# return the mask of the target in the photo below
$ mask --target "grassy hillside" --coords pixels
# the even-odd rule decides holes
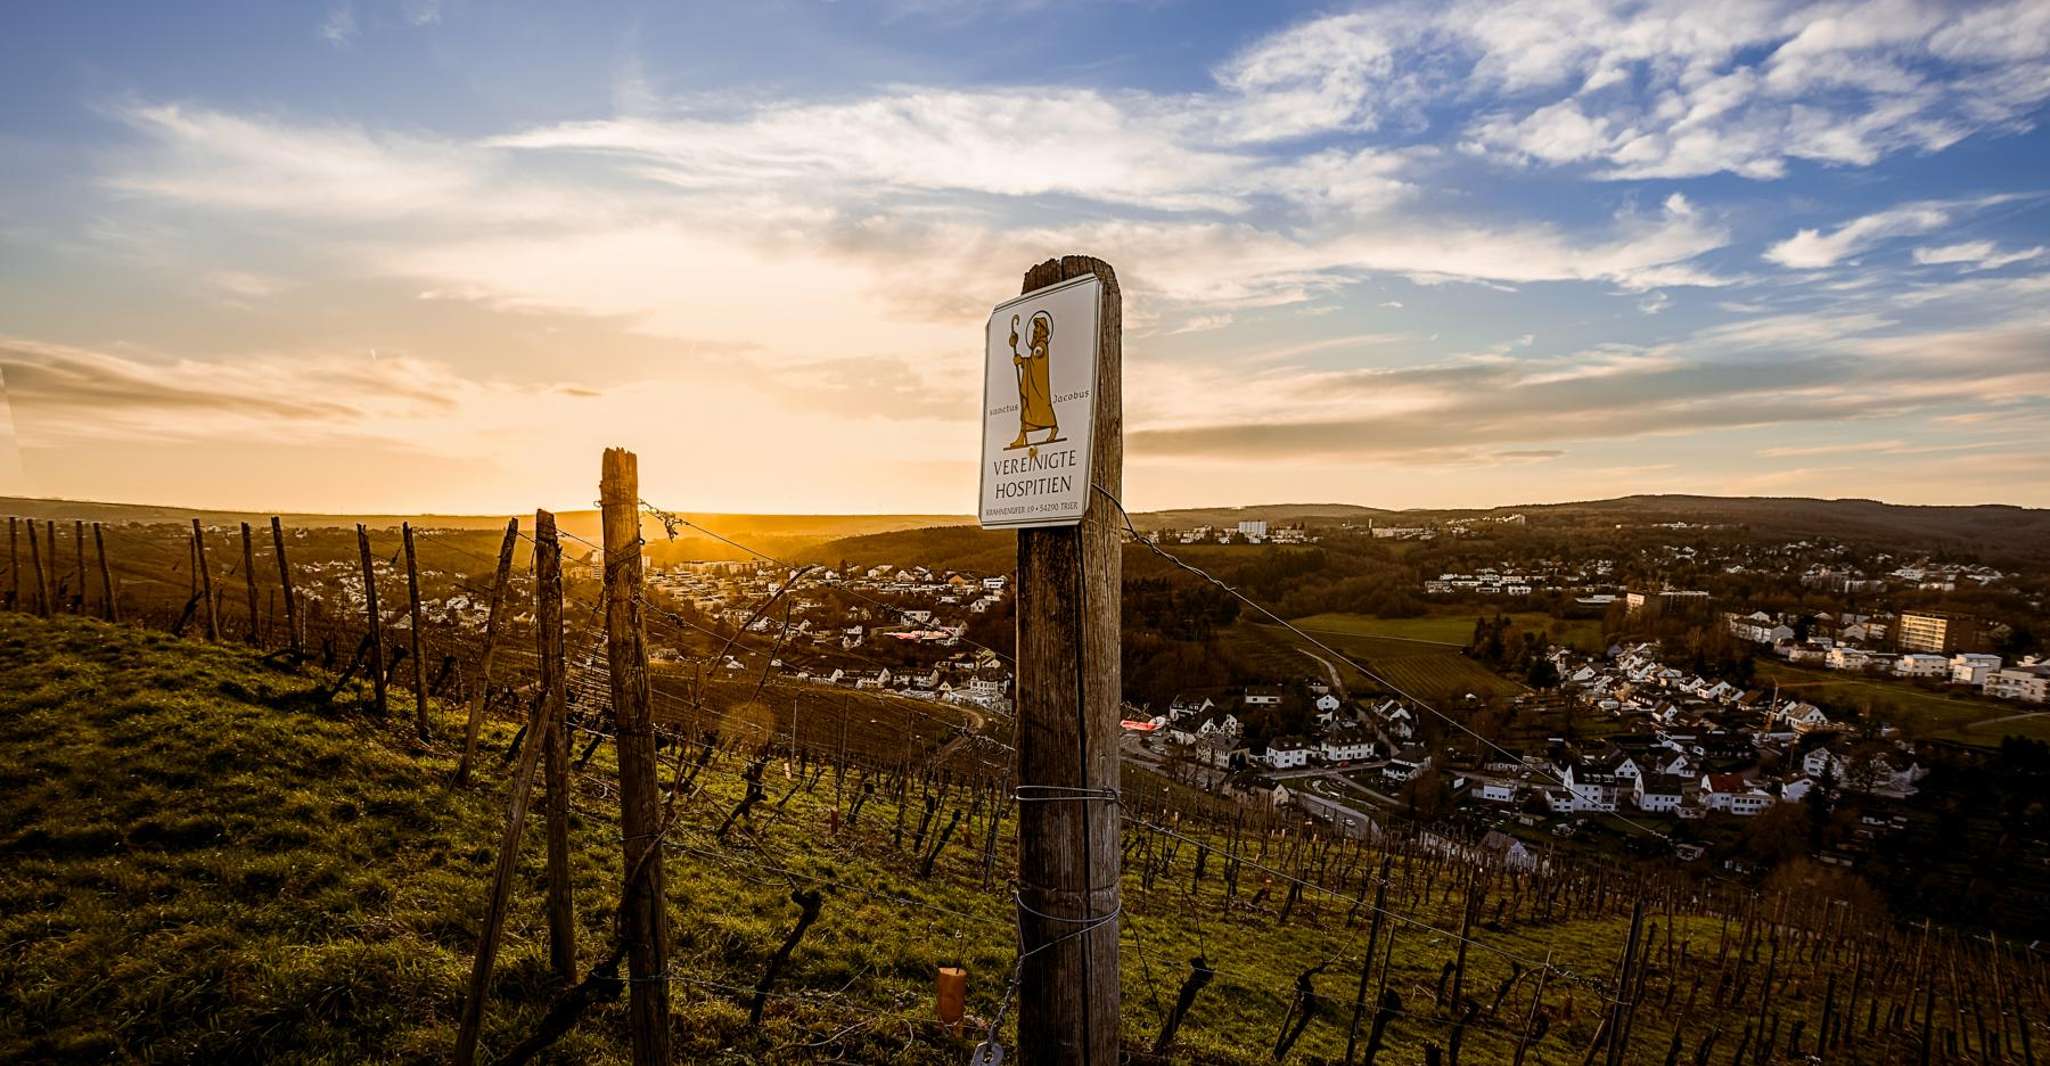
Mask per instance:
[[[44,621],[0,614],[0,1061],[377,1061],[442,1059],[451,1047],[503,814],[505,725],[487,727],[481,781],[468,791],[451,788],[452,750],[403,740],[404,725],[368,715],[358,691],[325,701],[326,680],[268,664],[251,651],[73,620]],[[1014,955],[1007,818],[987,881],[981,847],[989,807],[958,791],[940,800],[937,820],[964,811],[963,830],[939,851],[913,837],[924,808],[915,782],[901,806],[883,788],[854,823],[829,828],[841,794],[831,771],[809,779],[781,758],[764,763],[766,804],[728,836],[717,831],[742,794],[746,755],[724,751],[705,768],[667,851],[676,1062],[962,1062],[970,1044],[932,1023],[934,968],[966,965],[971,1016],[994,1014]],[[1338,1058],[1368,931],[1355,899],[1377,853],[1304,836],[1292,819],[1238,837],[1247,864],[1227,891],[1224,827],[1163,811],[1160,780],[1128,767],[1120,806],[1139,823],[1127,828],[1121,948],[1126,1032],[1133,1047],[1150,1041],[1195,955],[1218,970],[1180,1030],[1177,1060],[1233,1064],[1265,1061],[1307,970],[1317,1005],[1290,1062]],[[1467,1062],[1507,1062],[1528,1011],[1533,963],[1551,961],[1531,1064],[1580,1062],[1599,1022],[1603,987],[1625,940],[1632,883],[1605,870],[1494,880],[1469,910],[1464,866],[1413,840],[1393,854],[1386,987],[1401,998],[1379,1064],[1411,1066],[1453,1037],[1460,1012],[1441,996],[1453,960],[1464,956],[1473,1014],[1461,1033]],[[1658,1061],[1675,1029],[1690,1049],[1716,1029],[1726,1049],[1757,1005],[1708,1003],[1720,941],[1762,943],[1745,925],[1689,910],[1715,890],[1668,882],[1656,953],[1637,979],[1650,998],[1625,1061]],[[486,1023],[487,1058],[528,1033],[559,988],[547,968],[540,843],[529,830]],[[571,847],[582,968],[608,949],[619,846],[607,745],[578,777]],[[742,1004],[796,917],[792,889],[822,890],[823,914],[795,952],[757,1027]],[[622,1002],[606,1001],[555,1048],[554,1062],[615,1062],[625,1057]],[[1774,1015],[1814,1016],[1822,973],[1841,978],[1827,953],[1814,962],[1780,959]],[[1845,914],[1811,892],[1799,910],[1842,935]],[[1290,898],[1286,870],[1336,885]],[[436,706],[437,737],[452,736],[456,722]],[[1463,913],[1473,926],[1471,951],[1458,950]],[[869,775],[851,770],[843,784],[851,797]],[[1859,923],[1860,936],[1885,937],[1884,923]],[[1146,827],[1178,824],[1180,838]]]

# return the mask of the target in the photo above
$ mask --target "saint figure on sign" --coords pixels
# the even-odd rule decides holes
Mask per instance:
[[[1009,339],[1017,374],[1020,403],[1020,428],[1017,437],[1005,450],[1013,450],[1030,447],[1030,452],[1036,455],[1036,445],[1057,442],[1060,438],[1050,387],[1050,346],[1053,323],[1050,315],[1043,310],[1034,313],[1030,319],[1027,353],[1022,355],[1018,352],[1020,315],[1012,315]],[[1048,436],[1035,443],[1028,441],[1028,434],[1045,431]]]

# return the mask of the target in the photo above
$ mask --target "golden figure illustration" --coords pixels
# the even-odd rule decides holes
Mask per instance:
[[[1050,314],[1041,309],[1031,317],[1028,354],[1021,355],[1018,350],[1020,315],[1012,315],[1009,340],[1017,373],[1020,402],[1020,429],[1017,437],[1005,450],[1028,449],[1028,454],[1036,455],[1037,445],[1054,443],[1061,440],[1050,388],[1050,346],[1053,324]],[[1028,435],[1043,430],[1047,432],[1047,436],[1035,444],[1028,441]]]

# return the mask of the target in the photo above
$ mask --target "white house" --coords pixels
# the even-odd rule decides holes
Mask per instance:
[[[1276,738],[1268,744],[1265,759],[1268,765],[1277,770],[1301,767],[1307,764],[1310,751],[1308,744],[1301,738],[1292,736]]]
[[[1369,736],[1355,729],[1327,733],[1321,740],[1321,757],[1328,763],[1351,762],[1371,758],[1375,750],[1374,742]]]
[[[2000,669],[2002,664],[2001,656],[1982,653],[1958,653],[1950,659],[1951,680],[1956,683],[1979,687],[1984,685],[1989,674]]]
[[[1278,706],[1282,701],[1282,692],[1276,688],[1263,686],[1247,687],[1243,695],[1242,701],[1245,706]]]
[[[1317,697],[1314,703],[1315,709],[1322,714],[1330,714],[1338,711],[1343,702],[1336,696],[1327,692]]]
[[[1684,798],[1683,779],[1665,774],[1642,774],[1633,783],[1633,797],[1638,809],[1651,813],[1677,812]]]
[[[1518,800],[1521,790],[1519,782],[1503,779],[1476,779],[1477,786],[1474,794],[1482,801],[1500,803],[1513,803]]]
[[[1929,678],[1949,677],[1951,670],[1950,660],[1939,654],[1927,653],[1908,653],[1900,656],[1894,663],[1894,672],[1901,677]]]
[[[1843,759],[1827,747],[1815,747],[1803,757],[1801,764],[1804,774],[1817,779],[1828,776],[1838,781],[1843,781],[1845,766]]]
[[[1701,790],[1706,805],[1709,809],[1739,816],[1753,816],[1763,811],[1776,802],[1775,797],[1756,788],[1737,774],[1707,774],[1701,778]]]
[[[2050,702],[2050,671],[2040,666],[2022,666],[1993,671],[1986,676],[1983,691],[1988,696],[2034,703]]]

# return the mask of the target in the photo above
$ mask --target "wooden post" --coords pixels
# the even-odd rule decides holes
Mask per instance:
[[[86,588],[86,568],[84,544],[85,524],[82,520],[74,520],[75,580],[73,613],[84,615],[87,595]]]
[[[530,743],[524,744],[512,779],[508,805],[508,819],[500,847],[482,931],[462,1015],[454,1058],[457,1066],[474,1064],[490,980],[513,882],[517,854],[532,790],[531,785],[541,745]],[[537,700],[529,720],[527,735],[533,737],[544,727],[543,704]]]
[[[623,927],[632,979],[629,1021],[636,1066],[662,1066],[668,1062],[667,927],[654,749],[641,592],[642,562],[636,456],[616,447],[603,453],[600,490],[604,551],[604,590],[610,684],[615,716],[624,845]]]
[[[409,523],[402,523],[402,537],[408,582],[410,631],[409,635],[416,717],[416,735],[423,744],[431,739],[427,700],[426,665],[424,653],[422,632],[424,624],[412,528]]]
[[[252,529],[248,522],[241,522],[240,528],[246,591],[248,630],[247,639],[250,644],[262,646],[261,608],[254,561]]]
[[[21,609],[21,589],[18,538],[19,517],[9,516],[9,571],[10,585],[7,600],[7,606],[12,609]]]
[[[1083,519],[1076,527],[1020,530],[1017,543],[1016,778],[1023,798],[1018,811],[1020,967],[1018,1030],[1019,1060],[1025,1066],[1059,1064],[1114,1066],[1119,1060],[1120,984],[1118,950],[1120,843],[1119,807],[1112,798],[1119,786],[1120,622],[1120,525],[1108,500],[1091,490]],[[1093,272],[1103,281],[1090,484],[1116,497],[1122,490],[1121,362],[1121,293],[1111,266],[1093,258],[1070,256],[1038,264],[1024,275],[1024,293]]]
[[[575,925],[568,840],[570,767],[566,715],[566,683],[560,543],[554,514],[538,509],[535,518],[535,621],[544,730],[538,739],[545,746],[545,763],[548,882],[547,902],[551,963],[559,979],[572,986],[577,980]],[[538,737],[530,732],[529,743],[534,743]]]
[[[1386,894],[1391,860],[1389,855],[1384,852],[1376,886],[1369,936],[1362,960],[1354,1007],[1348,1029],[1346,1050],[1343,1062],[1348,1066],[1354,1063],[1361,1019],[1378,946],[1383,921],[1386,911]]]
[[[303,632],[299,618],[296,599],[287,556],[281,522],[279,516],[272,516],[270,523],[286,618],[288,645],[295,660],[303,657]]]
[[[363,524],[357,524],[359,549],[366,604],[367,636],[369,648],[369,666],[373,679],[375,711],[382,717],[388,714],[386,675],[380,613],[374,567],[367,530]]]
[[[221,637],[212,580],[204,552],[203,531],[200,519],[196,517],[191,520],[196,575],[200,582],[200,591],[203,604],[207,638],[216,641]]]
[[[107,557],[101,523],[95,522],[92,527],[98,562],[98,567],[103,599],[103,615],[108,622],[119,623],[119,609]]]
[[[37,614],[46,618],[51,616],[51,594],[49,582],[42,560],[42,556],[34,520],[27,521],[31,564],[34,572],[34,587],[37,594]]]
[[[500,620],[518,536],[518,519],[508,519],[491,592],[484,636],[484,645],[478,671],[478,680],[470,695],[464,749],[456,776],[457,786],[467,786],[476,748],[484,707],[488,698]]]

